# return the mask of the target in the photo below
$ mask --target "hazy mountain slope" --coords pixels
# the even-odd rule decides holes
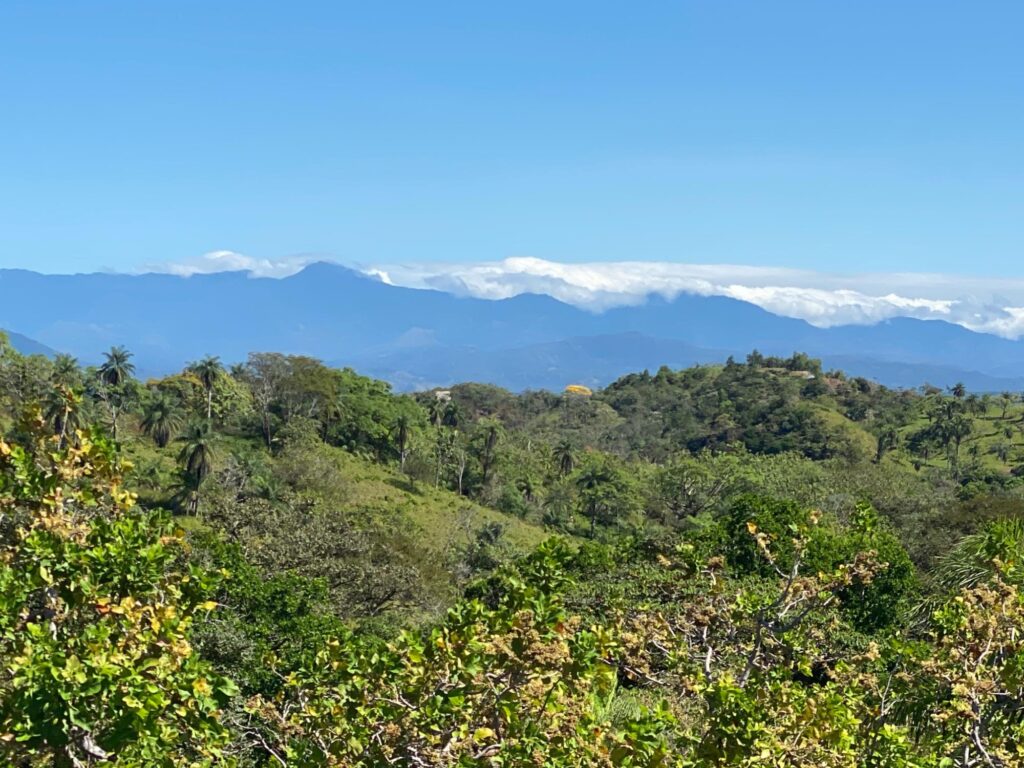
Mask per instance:
[[[32,355],[37,354],[52,357],[58,353],[55,350],[28,337],[21,334],[0,329],[0,332],[5,333],[12,347],[21,354],[26,355]]]
[[[596,387],[603,386],[626,372],[647,369],[655,370],[663,365],[676,368],[724,360],[730,353],[726,351],[700,348],[681,341],[650,338],[637,333],[574,338],[507,349],[480,347],[429,347],[401,350],[378,356],[368,356],[345,362],[368,374],[387,379],[401,389],[424,389],[467,381],[485,381],[513,390],[544,388],[557,391],[572,383]]]

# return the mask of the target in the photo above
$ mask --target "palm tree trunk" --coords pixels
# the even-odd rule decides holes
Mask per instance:
[[[61,425],[58,443],[58,450],[63,450],[67,427],[67,422],[69,417],[70,409],[65,405],[64,413],[61,419]]]
[[[212,415],[212,387],[207,388],[207,421],[210,422]]]

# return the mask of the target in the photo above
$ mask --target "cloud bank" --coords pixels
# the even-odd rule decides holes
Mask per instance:
[[[249,272],[252,277],[267,277],[276,278],[285,277],[297,272],[310,263],[318,260],[318,257],[310,255],[296,255],[273,260],[256,258],[228,250],[216,250],[186,261],[151,264],[144,265],[139,271],[173,274],[184,277],[200,274],[210,274],[233,271]]]
[[[363,270],[388,282],[409,287],[431,288],[463,295],[499,299],[523,293],[541,293],[596,312],[617,306],[640,304],[653,294],[671,299],[683,293],[710,296],[723,296],[752,303],[772,313],[804,320],[819,327],[854,324],[871,324],[897,317],[946,320],[974,330],[1012,338],[1024,336],[1024,280],[967,277],[924,273],[842,274],[781,268],[734,265],[709,265],[656,262],[622,262],[565,264],[533,258],[510,258],[502,261],[471,264],[439,264],[377,265]]]
[[[804,320],[819,327],[855,324],[871,324],[898,317],[945,320],[973,330],[1014,339],[1024,336],[1024,280],[968,277],[931,273],[877,273],[847,274],[743,265],[711,265],[636,261],[563,264],[525,256],[491,262],[453,263],[364,264],[352,267],[387,283],[408,287],[440,290],[459,295],[500,300],[524,293],[544,294],[596,313],[618,306],[639,305],[653,295],[671,299],[684,293],[706,296],[723,296],[751,303],[773,313]],[[187,263],[153,267],[149,269],[187,276],[230,270],[245,270],[258,277],[283,277],[294,273],[319,257],[297,256],[273,260],[257,259],[230,251],[214,251]]]

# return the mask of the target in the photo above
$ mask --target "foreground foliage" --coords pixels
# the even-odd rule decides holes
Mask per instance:
[[[119,462],[111,444],[80,433],[75,446],[59,452],[48,438],[29,445],[13,445],[0,439],[0,663],[0,739],[9,760],[24,765],[82,765],[98,760],[126,765],[214,764],[226,737],[217,712],[234,692],[233,683],[214,674],[192,649],[188,635],[194,618],[216,607],[203,601],[209,579],[197,570],[176,568],[178,538],[162,519],[137,509],[132,494],[121,486]]]

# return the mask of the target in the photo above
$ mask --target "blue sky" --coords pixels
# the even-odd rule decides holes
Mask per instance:
[[[63,272],[185,261],[221,248],[271,260],[305,252],[360,263],[492,261],[518,255],[565,262],[643,260],[778,266],[834,272],[917,271],[1021,277],[1024,217],[1024,4],[1005,2],[776,2],[580,3],[103,2],[7,2],[0,7],[0,265]]]

